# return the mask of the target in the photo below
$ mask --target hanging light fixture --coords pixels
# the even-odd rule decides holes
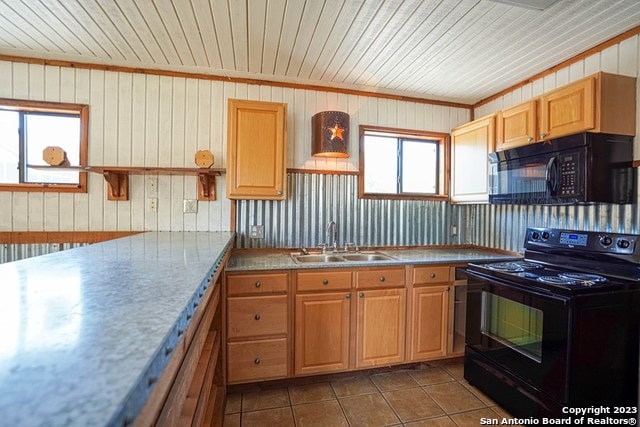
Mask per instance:
[[[338,111],[325,111],[315,114],[312,118],[312,155],[318,157],[330,157],[345,158],[349,157],[348,148],[349,124],[349,114]]]

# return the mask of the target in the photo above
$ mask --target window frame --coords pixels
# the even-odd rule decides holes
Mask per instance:
[[[449,200],[450,176],[450,135],[447,133],[428,131],[404,129],[369,125],[359,125],[359,161],[358,198],[363,199],[415,200],[424,200],[445,201]],[[366,193],[364,190],[365,163],[364,158],[364,141],[365,133],[374,132],[401,139],[438,141],[438,165],[439,169],[437,179],[438,193],[434,194],[416,193]],[[402,171],[398,171],[400,178]]]
[[[88,159],[88,119],[89,106],[85,104],[24,100],[0,98],[0,105],[5,109],[11,109],[16,111],[50,113],[53,114],[69,114],[78,115],[80,119],[80,125],[79,158],[80,165],[71,167],[86,168]],[[0,191],[25,192],[49,192],[72,193],[87,193],[87,172],[80,170],[78,184],[40,183],[0,183]],[[18,147],[22,151],[24,147]],[[22,166],[26,168],[26,164]]]

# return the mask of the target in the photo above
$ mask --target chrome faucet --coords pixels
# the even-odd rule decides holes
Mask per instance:
[[[327,244],[333,248],[333,252],[338,252],[337,231],[337,227],[335,221],[331,220],[330,220],[327,226]]]

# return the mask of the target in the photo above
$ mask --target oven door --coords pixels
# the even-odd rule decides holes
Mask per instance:
[[[466,334],[466,345],[487,358],[500,369],[506,370],[532,386],[561,402],[566,402],[568,367],[567,361],[570,314],[570,300],[540,291],[536,291],[468,270]]]

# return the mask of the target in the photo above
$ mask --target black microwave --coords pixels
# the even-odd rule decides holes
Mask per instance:
[[[632,165],[633,155],[633,138],[628,136],[588,133],[583,133],[488,154],[490,165],[489,190],[489,202],[497,204],[530,204],[555,205],[601,203],[611,203],[622,204],[633,203],[636,195],[636,173]]]

